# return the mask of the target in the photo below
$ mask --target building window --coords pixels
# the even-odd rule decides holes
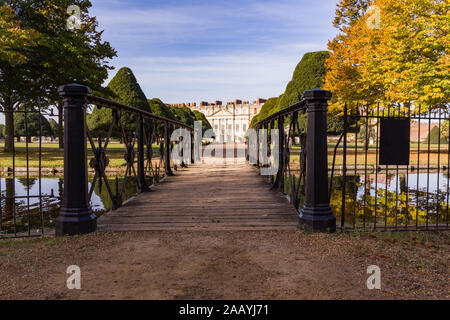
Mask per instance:
[[[217,130],[218,130],[219,127],[216,123],[214,127],[216,131]]]
[[[254,114],[257,114],[257,108],[254,108]]]
[[[239,132],[240,127],[239,124],[236,124],[235,127],[235,131],[238,132]]]
[[[232,130],[232,125],[230,124],[227,125],[227,130]]]
[[[247,125],[245,124],[243,124],[243,131],[246,132],[247,130]]]

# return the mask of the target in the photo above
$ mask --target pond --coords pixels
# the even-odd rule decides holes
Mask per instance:
[[[403,172],[395,173],[378,173],[347,175],[345,189],[345,207],[344,224],[358,226],[390,226],[411,225],[444,224],[448,222],[449,204],[449,175],[440,173],[410,173]],[[330,202],[339,224],[342,222],[343,176],[337,176],[334,180]]]
[[[387,174],[380,172],[376,173],[351,175],[346,176],[345,193],[345,226],[388,226],[405,225],[441,224],[448,222],[449,204],[449,175],[440,173],[409,173]],[[1,202],[0,211],[0,236],[5,234],[25,232],[29,229],[33,232],[40,233],[42,220],[46,229],[53,229],[55,220],[58,215],[63,191],[63,177],[46,177],[41,179],[40,184],[38,178],[20,178],[2,177],[0,181]],[[111,209],[112,202],[105,186],[97,183],[91,199],[91,205],[95,215],[100,216]],[[342,206],[343,176],[335,176],[330,201],[339,226],[342,218]],[[122,201],[130,200],[137,192],[134,177],[128,177],[125,182],[125,186]],[[109,182],[111,187],[114,191],[116,183],[122,185],[124,177],[110,177]],[[300,208],[304,202],[303,191],[299,190]],[[289,195],[289,183],[285,183],[285,193]],[[38,194],[43,194],[41,203]],[[92,180],[92,176],[89,181],[90,188]]]
[[[370,227],[417,225],[447,224],[449,214],[449,175],[436,172],[425,173],[409,172],[387,173],[383,172],[362,174],[347,175],[345,186],[345,201],[343,202],[344,176],[335,175],[333,180],[330,204],[339,226],[343,221],[345,226]],[[304,185],[301,185],[298,194],[299,209],[304,205]],[[290,195],[290,183],[285,183],[285,194]],[[299,178],[296,174],[296,184]],[[344,219],[341,218],[344,211]],[[343,212],[343,203],[345,207]]]
[[[1,204],[0,209],[0,234],[28,232],[28,228],[33,232],[40,233],[41,229],[41,220],[47,230],[54,228],[55,219],[58,215],[59,210],[63,193],[64,178],[60,177],[46,177],[41,179],[39,184],[39,178],[20,178],[2,177],[0,180]],[[91,207],[96,215],[100,216],[111,209],[112,203],[105,185],[96,184],[91,199]],[[125,182],[125,186],[122,198],[122,202],[128,200],[136,194],[137,190],[134,177],[128,177]],[[107,179],[113,191],[117,182],[121,188],[124,177],[112,177]],[[89,189],[91,186],[92,180],[92,176],[89,180]],[[38,194],[42,194],[42,201],[39,200]]]

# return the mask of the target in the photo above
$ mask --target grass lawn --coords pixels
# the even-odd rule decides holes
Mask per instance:
[[[377,158],[375,153],[367,154],[367,165],[377,165]],[[444,165],[448,165],[448,153],[441,153],[439,162],[441,166]],[[410,156],[410,165],[418,165],[418,156],[417,152],[412,152]],[[357,154],[357,165],[365,165],[365,153],[362,152]],[[430,153],[430,165],[438,165],[438,153]],[[419,163],[421,165],[428,165],[428,154],[425,153],[421,153]],[[347,154],[347,165],[352,167],[355,163],[355,154]],[[299,163],[299,154],[290,154],[290,161],[294,163]],[[343,154],[336,154],[336,165],[343,165]],[[332,166],[333,160],[333,155],[329,153],[328,158],[328,164]]]
[[[58,144],[54,143],[42,143],[42,167],[50,168],[63,167],[64,165],[64,152],[62,149],[58,149]],[[125,150],[124,145],[116,142],[111,142],[108,146],[107,151],[107,155],[110,161],[109,164],[110,167],[122,167],[126,166],[126,162],[124,159]],[[26,167],[27,165],[25,143],[16,143],[15,162],[16,167]],[[29,167],[39,167],[39,143],[29,143]],[[13,163],[13,154],[4,152],[3,149],[3,144],[0,144],[0,167],[12,167]],[[155,144],[153,147],[154,152],[153,157],[159,157],[159,146]],[[94,156],[89,144],[88,153],[88,158],[90,159]]]

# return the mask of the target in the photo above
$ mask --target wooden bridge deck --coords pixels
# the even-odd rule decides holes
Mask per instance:
[[[121,208],[105,215],[98,220],[98,229],[108,231],[193,230],[296,230],[298,223],[298,216],[294,207],[290,205],[284,195],[277,191],[271,191],[265,179],[259,175],[257,170],[249,164],[244,163],[238,164],[199,164],[191,165],[186,169],[178,170],[175,176],[168,178],[153,188],[154,192],[142,193]]]

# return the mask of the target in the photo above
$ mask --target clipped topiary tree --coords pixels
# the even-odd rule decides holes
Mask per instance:
[[[199,111],[195,110],[193,112],[194,116],[195,114],[195,119],[196,121],[200,121],[202,124],[202,133],[210,129],[212,129],[212,127],[211,125],[204,114]]]
[[[270,98],[265,102],[260,111],[257,115],[253,117],[251,122],[249,127],[253,127],[256,123],[274,113],[278,110],[278,106],[279,98],[281,97],[272,97],[274,98]]]
[[[428,136],[424,141],[426,143],[430,142],[430,144],[438,144],[439,142],[439,138],[441,138],[440,141],[441,144],[447,143],[447,141],[446,137],[440,135],[439,127],[437,126],[433,126]]]
[[[279,110],[287,107],[301,100],[303,92],[313,89],[323,87],[326,73],[325,60],[329,57],[330,53],[327,51],[314,52],[306,53],[296,67],[291,81],[289,82],[283,95],[279,101]]]
[[[148,101],[151,111],[154,114],[163,117],[173,120],[175,120],[175,117],[173,113],[169,107],[159,99],[158,98],[154,98],[150,100],[148,100]]]
[[[151,109],[149,104],[131,69],[125,67],[120,69],[108,85],[105,91],[107,94],[107,98],[129,106],[137,108],[151,113]],[[112,121],[112,110],[108,108],[99,108],[96,106],[87,118],[88,127],[94,136],[105,136]],[[120,122],[124,129],[126,134],[134,133],[136,129],[137,117],[129,112],[123,112]],[[116,127],[114,133],[114,137],[120,137],[121,133]]]
[[[324,85],[324,80],[327,72],[325,64],[325,60],[329,57],[330,53],[327,51],[314,52],[306,53],[296,67],[292,79],[288,84],[284,93],[274,100],[269,99],[261,110],[260,114],[253,118],[251,126],[257,122],[274,113],[298,102],[302,99],[302,95],[305,91],[317,88],[322,88]],[[332,115],[328,115],[328,133],[332,135],[338,134],[343,131],[344,123],[343,118]],[[307,117],[307,113],[299,113],[299,127],[301,132],[306,132]],[[353,132],[358,129],[354,123],[349,123],[349,131]]]
[[[186,107],[182,107],[170,106],[170,109],[174,115],[176,120],[190,126],[193,126],[196,119],[195,115],[194,114],[190,109]]]

